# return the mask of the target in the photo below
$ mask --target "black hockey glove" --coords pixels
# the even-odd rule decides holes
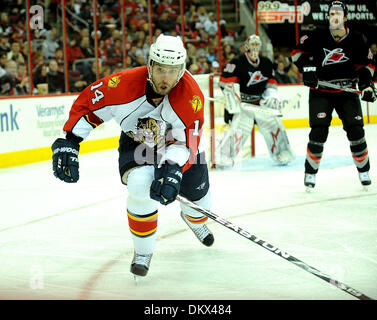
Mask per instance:
[[[362,82],[360,81],[358,85],[359,88],[362,92],[361,96],[361,100],[368,102],[372,102],[376,101],[377,97],[376,96],[376,89],[373,82],[371,81]]]
[[[318,87],[318,78],[316,72],[316,67],[314,66],[304,66],[303,69],[303,81],[304,85],[309,87],[316,88]]]
[[[172,164],[164,163],[161,168],[155,168],[155,178],[151,185],[150,192],[150,197],[164,205],[167,205],[173,202],[176,198],[179,192],[182,178],[182,170],[180,166],[176,164]]]
[[[78,158],[79,148],[80,148],[79,144],[73,141],[61,138],[58,138],[52,145],[51,149],[52,149],[53,154],[52,158],[53,162],[53,171],[55,176],[59,179],[68,183],[76,183],[79,179],[79,163]]]

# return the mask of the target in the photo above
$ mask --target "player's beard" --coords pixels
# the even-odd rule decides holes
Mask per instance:
[[[172,82],[171,83],[167,81],[162,80],[158,82],[154,81],[154,88],[157,93],[161,95],[167,95],[172,89],[175,85],[176,81]]]

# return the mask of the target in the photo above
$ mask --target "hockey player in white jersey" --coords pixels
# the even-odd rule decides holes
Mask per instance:
[[[248,139],[255,123],[263,136],[272,160],[279,165],[285,165],[295,158],[294,153],[290,146],[286,131],[282,122],[277,116],[251,108],[247,109],[247,105],[260,106],[269,108],[276,111],[280,109],[280,100],[277,91],[277,81],[275,80],[272,62],[267,58],[259,55],[261,47],[261,41],[259,36],[253,34],[249,36],[246,42],[247,51],[226,64],[221,75],[219,83],[226,100],[226,106],[224,112],[224,119],[230,126],[217,148],[216,159],[216,164],[223,166],[232,166],[234,163],[234,159],[241,150],[243,146]]]
[[[77,182],[79,178],[78,154],[80,147],[79,143],[85,139],[91,131],[106,121],[113,119],[120,125],[122,131],[119,142],[119,172],[122,183],[127,185],[127,218],[134,246],[134,256],[129,270],[136,276],[147,276],[155,246],[158,216],[158,204],[169,205],[180,195],[208,210],[211,204],[207,166],[200,142],[204,120],[204,96],[199,86],[191,74],[185,70],[186,51],[179,37],[160,35],[150,48],[148,65],[122,71],[99,80],[87,87],[75,101],[70,111],[70,116],[63,129],[66,133],[66,139],[59,138],[52,144],[53,158],[53,170],[56,177],[68,183]],[[181,203],[181,217],[204,246],[211,246],[214,241],[213,235],[205,224],[208,218],[185,204]]]

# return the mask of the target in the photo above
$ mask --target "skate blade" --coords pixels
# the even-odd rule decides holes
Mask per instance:
[[[314,188],[311,186],[306,186],[305,189],[306,193],[311,193],[312,192]]]
[[[368,192],[369,190],[369,185],[363,185],[362,188],[364,192]]]

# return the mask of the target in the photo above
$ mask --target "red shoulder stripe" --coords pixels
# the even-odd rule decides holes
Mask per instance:
[[[238,82],[238,77],[234,76],[232,77],[226,78],[222,76],[221,76],[219,80],[220,82],[229,83],[234,82],[238,83],[239,81]]]

